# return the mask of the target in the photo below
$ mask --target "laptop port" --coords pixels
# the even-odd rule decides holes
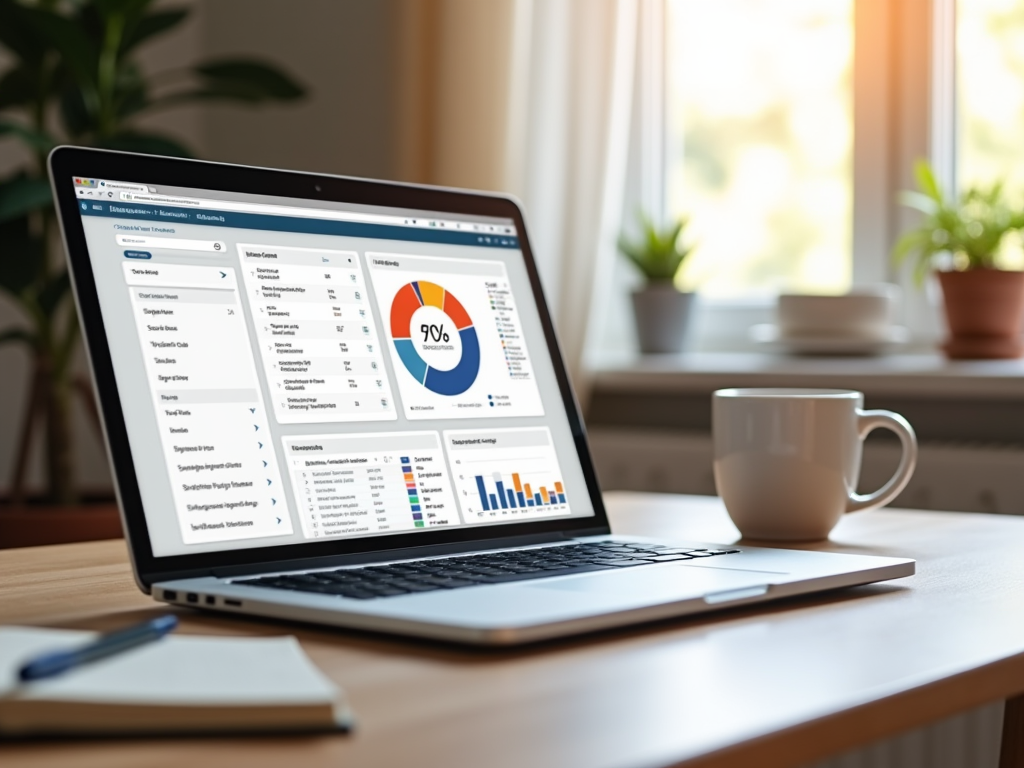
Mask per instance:
[[[178,599],[177,592],[172,590],[163,590],[163,600],[175,601]]]
[[[206,596],[205,599],[205,603],[208,605],[215,605],[217,599],[213,596]]]
[[[234,607],[242,607],[242,601],[233,599],[224,599],[224,605]]]
[[[198,603],[199,599],[198,595],[195,593],[187,593],[186,598],[187,602],[192,603]]]

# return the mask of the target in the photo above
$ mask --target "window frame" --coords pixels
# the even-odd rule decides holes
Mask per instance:
[[[899,204],[900,191],[914,187],[913,166],[917,159],[930,159],[946,189],[955,189],[957,121],[955,91],[955,0],[854,0],[853,169],[852,283],[854,287],[887,281],[902,287],[902,305],[896,322],[907,326],[911,334],[910,351],[932,348],[943,332],[937,290],[931,277],[923,288],[914,283],[908,271],[895,268],[889,253],[900,234],[915,223],[918,214]],[[641,0],[636,83],[629,175],[623,211],[626,225],[639,207],[667,217],[666,163],[672,160],[665,123],[666,81],[665,0]],[[708,351],[754,350],[756,346],[749,336],[750,325],[774,321],[774,300],[762,298],[717,299],[703,298],[698,303],[690,349]],[[622,338],[606,340],[614,347]],[[648,121],[659,120],[656,130]]]

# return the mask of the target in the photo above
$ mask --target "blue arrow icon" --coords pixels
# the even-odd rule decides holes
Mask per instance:
[[[276,499],[272,498],[272,505],[276,505],[277,502]]]
[[[253,413],[254,414],[256,409],[254,408],[250,408],[251,413]]]
[[[271,479],[268,478],[267,481],[268,486],[270,486],[272,483]]]
[[[282,523],[281,522],[281,518],[277,517],[279,518],[276,518],[278,524]]]
[[[259,430],[259,426],[258,425],[254,425],[255,432]]]
[[[263,444],[262,442],[258,442],[258,445],[261,450],[263,446]]]
[[[226,274],[224,271],[220,271],[221,279],[226,278]]]
[[[264,467],[266,467],[268,466],[268,462],[265,460],[263,460]]]

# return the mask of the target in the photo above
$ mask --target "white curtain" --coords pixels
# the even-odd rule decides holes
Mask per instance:
[[[585,401],[588,386],[584,360],[596,295],[608,296],[604,282],[611,281],[626,183],[640,3],[657,3],[661,0],[401,0],[397,103],[399,154],[409,180],[511,192],[524,203],[531,240],[566,361],[580,398]]]
[[[515,0],[513,13],[504,188],[521,198],[528,218],[528,230],[564,355],[580,399],[585,401],[588,385],[584,361],[594,313],[600,310],[593,298],[608,294],[607,284],[614,272],[615,244],[620,227],[625,192],[638,28],[638,0]]]

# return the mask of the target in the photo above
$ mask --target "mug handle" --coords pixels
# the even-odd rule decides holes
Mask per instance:
[[[872,431],[877,428],[886,428],[896,433],[902,443],[902,453],[899,465],[895,473],[886,484],[874,493],[862,495],[854,492],[849,494],[846,512],[854,512],[881,507],[891,502],[906,486],[911,478],[916,465],[918,448],[915,432],[907,420],[899,414],[885,410],[872,410],[866,411],[857,409],[858,429],[859,438],[863,440]]]

